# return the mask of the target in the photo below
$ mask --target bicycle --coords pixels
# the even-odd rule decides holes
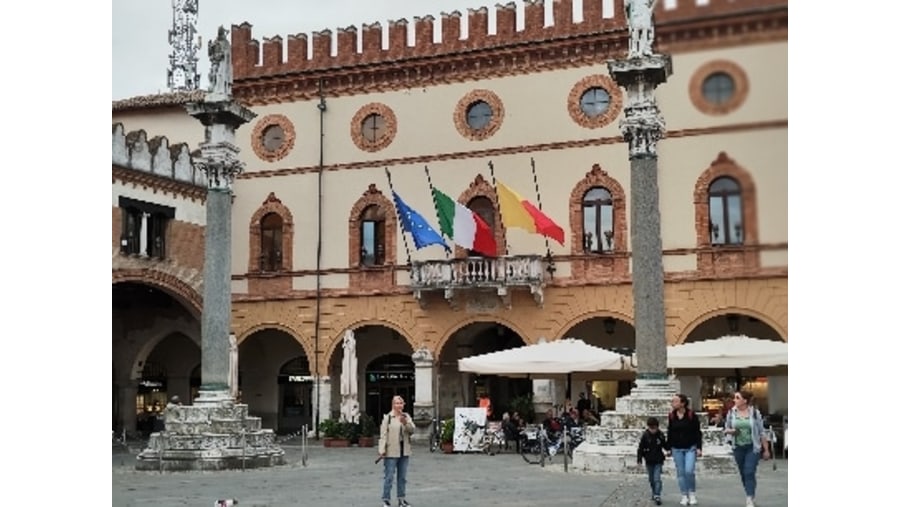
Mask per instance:
[[[527,463],[544,465],[546,461],[550,460],[562,451],[565,453],[564,460],[572,461],[574,449],[583,441],[583,430],[579,427],[572,428],[568,431],[554,432],[552,437],[542,425],[539,429],[524,430],[520,433],[525,437],[521,441],[520,450],[523,458]]]
[[[443,421],[436,417],[432,417],[432,427],[430,439],[430,452],[434,452],[441,447],[441,438],[443,430]]]

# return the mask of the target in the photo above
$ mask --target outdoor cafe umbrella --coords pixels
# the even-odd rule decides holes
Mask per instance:
[[[788,346],[786,342],[753,338],[745,335],[731,335],[717,338],[671,346],[667,347],[667,367],[671,370],[678,370],[680,374],[708,375],[723,370],[733,370],[740,387],[742,377],[772,374],[782,375],[786,373],[788,362]]]
[[[602,371],[625,371],[629,366],[629,362],[625,356],[602,348],[590,345],[579,339],[567,338],[549,342],[542,340],[536,344],[530,345],[464,358],[459,361],[459,371],[483,374],[491,374],[510,377],[555,378],[565,375],[568,381],[567,392],[571,392],[571,380],[572,374],[592,375]]]
[[[753,338],[743,335],[729,336],[671,346],[667,347],[667,367],[671,369],[742,369],[758,367],[767,367],[786,366],[788,362],[788,347],[786,342]]]

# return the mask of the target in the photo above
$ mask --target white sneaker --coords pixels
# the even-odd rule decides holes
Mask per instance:
[[[746,500],[746,507],[755,507],[755,505],[753,497],[747,497]]]
[[[688,496],[684,495],[682,495],[681,502],[680,500],[679,505],[685,506],[688,505],[689,501]]]
[[[696,498],[695,493],[691,492],[689,492],[689,505],[697,505],[698,503],[697,499]]]

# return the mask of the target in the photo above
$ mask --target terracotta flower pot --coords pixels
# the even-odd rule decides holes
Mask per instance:
[[[361,447],[374,447],[375,442],[375,438],[373,437],[364,437],[360,436],[358,440],[358,446]]]
[[[453,448],[454,446],[452,442],[446,442],[441,444],[441,448],[443,452],[448,454],[453,453]]]
[[[349,447],[350,443],[349,439],[329,438],[325,438],[323,442],[325,447]]]

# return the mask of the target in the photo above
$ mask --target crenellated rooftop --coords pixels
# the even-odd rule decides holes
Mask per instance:
[[[628,35],[624,15],[624,0],[613,0],[611,9],[604,10],[604,0],[582,0],[582,21],[575,22],[572,0],[553,0],[551,4],[553,22],[545,24],[545,0],[524,0],[521,29],[517,25],[518,5],[514,2],[495,5],[496,23],[494,34],[488,30],[489,8],[469,9],[466,17],[458,11],[442,14],[439,34],[433,16],[415,17],[412,25],[404,19],[387,22],[387,47],[382,47],[382,27],[380,23],[363,24],[357,45],[357,29],[353,26],[337,30],[336,53],[332,54],[332,31],[328,29],[312,33],[311,44],[307,34],[288,35],[286,51],[281,35],[264,39],[262,45],[254,38],[250,23],[232,26],[232,57],[235,81],[234,96],[249,106],[314,99],[321,85],[330,97],[428,86],[593,65],[624,56],[627,50]],[[787,0],[709,0],[701,6],[694,0],[679,0],[668,9],[664,0],[656,3],[656,47],[659,52],[674,52],[787,40]],[[412,46],[407,43],[409,29],[414,29]],[[462,23],[466,23],[467,37],[462,39]]]
[[[331,54],[333,31],[326,29],[312,33],[312,55],[309,57],[309,39],[306,33],[287,35],[287,57],[284,57],[284,39],[280,36],[264,37],[262,44],[253,37],[251,24],[247,22],[232,26],[232,49],[235,80],[303,71],[389,62],[489,48],[496,48],[601,33],[617,33],[621,37],[627,37],[623,0],[613,0],[611,12],[603,11],[603,0],[582,0],[582,21],[575,23],[572,0],[555,0],[551,2],[553,24],[545,24],[545,0],[524,0],[523,28],[517,29],[517,3],[495,4],[496,20],[495,34],[488,31],[489,8],[468,9],[466,17],[458,11],[442,13],[440,39],[434,42],[435,20],[432,16],[415,17],[411,26],[406,19],[388,21],[388,47],[382,48],[382,27],[380,23],[363,24],[361,30],[361,50],[357,50],[357,28],[353,26],[337,30],[336,54]],[[661,27],[704,18],[713,18],[773,7],[787,7],[787,0],[711,0],[700,6],[696,0],[678,0],[673,8],[667,9],[663,0],[656,3],[656,23]],[[466,39],[461,39],[461,25],[467,22],[468,34]],[[414,45],[407,44],[409,28],[414,30]]]
[[[157,136],[148,140],[145,130],[139,130],[126,133],[121,123],[113,123],[112,128],[112,165],[125,169],[130,169],[183,184],[200,187],[205,190],[206,184],[206,175],[194,165],[191,151],[186,143],[181,143],[170,145],[168,139],[164,136]]]

